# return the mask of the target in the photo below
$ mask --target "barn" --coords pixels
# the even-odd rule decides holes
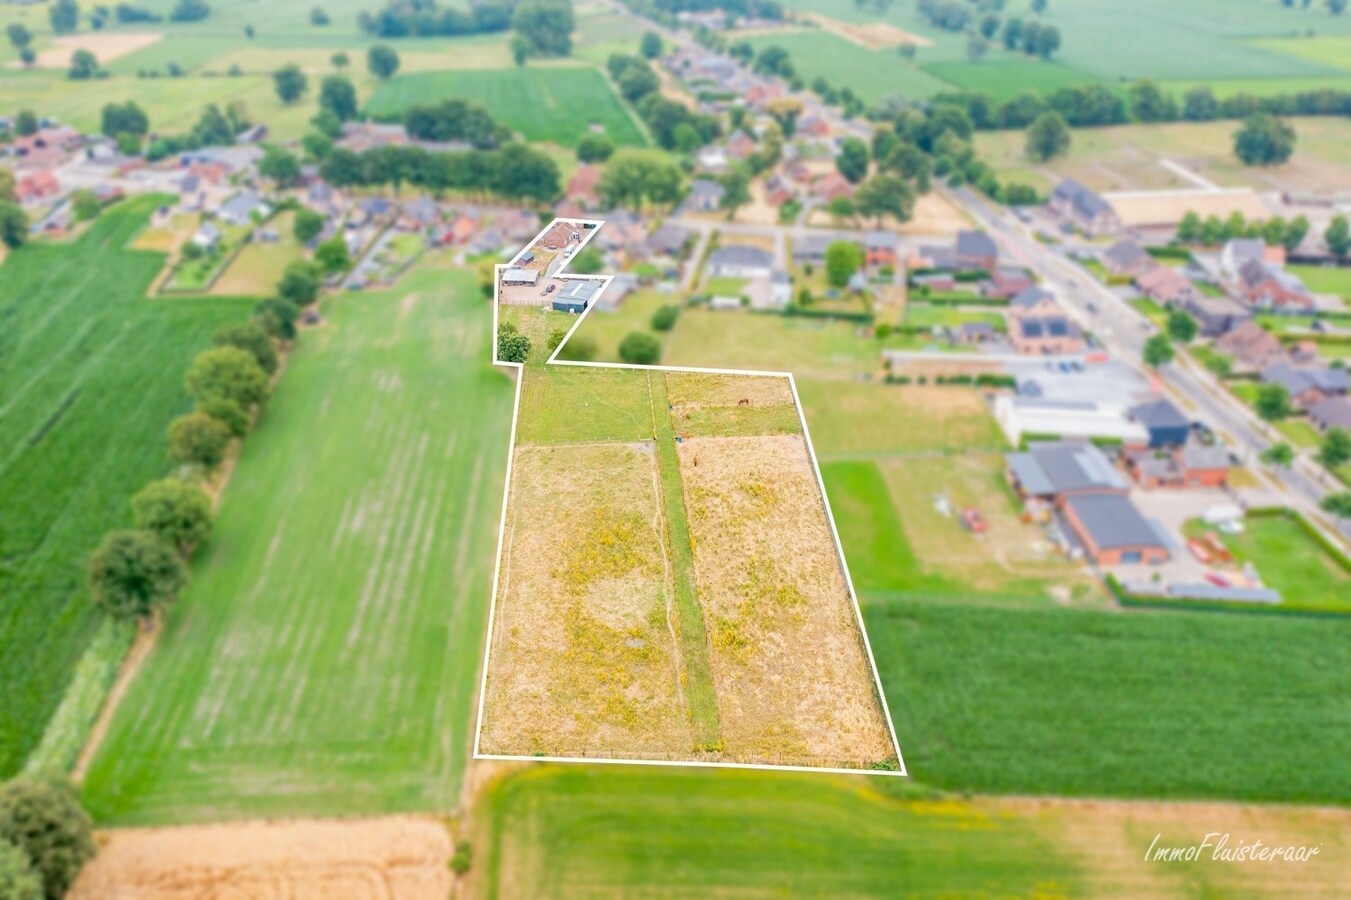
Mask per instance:
[[[572,313],[583,313],[600,290],[602,282],[597,280],[578,279],[570,281],[558,292],[553,301],[552,308],[556,311]]]

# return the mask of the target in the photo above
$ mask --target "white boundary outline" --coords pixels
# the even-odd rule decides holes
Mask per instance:
[[[473,759],[547,762],[750,769],[860,775],[901,776],[908,775],[858,600],[824,484],[793,372],[575,361],[556,361],[558,354],[596,306],[596,301],[615,276],[565,275],[566,270],[604,224],[604,220],[554,218],[509,262],[494,266],[493,308],[490,357],[492,364],[517,370],[516,384],[501,517],[483,659],[473,754]],[[560,365],[629,370],[778,377],[788,380],[807,449],[865,649],[877,693],[900,769],[884,770],[748,763],[643,759],[502,755],[479,752],[486,697],[486,683],[490,660],[515,447],[524,364],[498,360],[496,338],[499,321],[501,274],[558,223],[576,224],[585,228],[583,241],[551,277],[563,280],[600,280],[604,284],[546,361],[546,365]]]

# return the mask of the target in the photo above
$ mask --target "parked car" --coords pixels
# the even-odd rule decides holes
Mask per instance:
[[[983,517],[977,509],[973,507],[968,507],[962,510],[961,519],[963,526],[973,533],[984,533],[987,529],[987,525]]]

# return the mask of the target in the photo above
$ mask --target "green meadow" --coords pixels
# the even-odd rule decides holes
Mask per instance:
[[[476,894],[485,898],[532,896],[915,896],[1066,896],[1078,892],[1082,883],[1072,859],[1025,819],[994,815],[957,803],[928,801],[902,779],[620,766],[596,767],[538,765],[512,773],[491,785],[477,800],[474,817]]]
[[[511,382],[488,364],[489,311],[480,298],[473,272],[426,268],[407,275],[398,289],[376,294],[343,294],[323,302],[324,325],[305,332],[256,430],[249,438],[221,506],[214,535],[195,560],[192,582],[168,616],[156,647],[133,682],[84,781],[84,802],[99,821],[132,824],[280,815],[328,815],[451,808],[469,753],[504,476],[512,396]]]
[[[413,105],[434,103],[451,97],[473,100],[491,111],[495,118],[521,133],[527,140],[552,142],[572,147],[583,136],[598,128],[620,145],[646,146],[647,138],[602,72],[589,66],[532,66],[497,69],[429,72],[398,75],[381,85],[368,102],[365,110],[373,116],[396,115]]]
[[[165,432],[171,420],[190,406],[181,378],[193,356],[208,345],[217,326],[244,318],[253,303],[235,299],[148,300],[144,293],[164,263],[163,254],[124,249],[143,225],[158,199],[149,197],[112,208],[75,242],[33,244],[11,253],[0,268],[0,533],[0,660],[0,778],[17,770],[38,741],[99,621],[84,588],[84,562],[107,530],[130,525],[129,497],[167,471]]]

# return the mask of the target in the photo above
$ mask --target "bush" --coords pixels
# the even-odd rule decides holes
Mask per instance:
[[[650,365],[656,363],[660,356],[661,348],[660,342],[656,336],[648,332],[632,332],[623,339],[619,346],[619,355],[622,361],[632,364],[641,365]]]
[[[657,310],[653,315],[651,321],[651,327],[656,331],[668,331],[673,328],[679,315],[680,310],[677,305],[664,305]]]
[[[299,309],[296,304],[283,298],[274,298],[261,301],[254,308],[255,317],[273,337],[286,340],[293,340],[297,334],[295,324],[299,316]]]
[[[33,867],[24,851],[8,840],[0,839],[0,896],[9,900],[43,900],[43,885],[40,877]]]
[[[472,865],[472,846],[470,842],[462,839],[456,843],[455,852],[450,862],[450,868],[457,875],[464,875],[469,871]]]
[[[531,345],[529,338],[521,334],[513,323],[505,322],[499,325],[497,340],[497,356],[499,362],[524,363],[530,353]]]
[[[219,347],[233,347],[243,350],[251,355],[265,373],[270,374],[275,372],[279,364],[278,356],[271,337],[259,322],[252,320],[244,323],[222,326],[213,334],[213,344]]]
[[[234,346],[221,346],[201,352],[194,360],[185,378],[186,389],[199,403],[209,397],[220,397],[234,401],[246,409],[266,399],[268,388],[267,375],[252,353]]]
[[[198,403],[196,411],[215,419],[225,426],[231,436],[236,437],[242,437],[247,433],[250,422],[249,414],[235,401],[219,397],[209,397]]]
[[[64,781],[24,777],[10,781],[0,788],[0,840],[11,844],[24,854],[40,881],[44,896],[54,899],[65,896],[82,867],[95,853],[90,818],[79,805],[74,790]]]

